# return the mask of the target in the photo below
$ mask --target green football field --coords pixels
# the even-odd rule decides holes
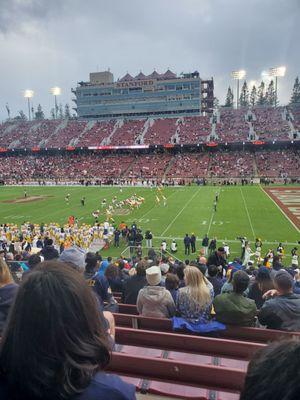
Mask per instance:
[[[279,241],[285,242],[286,254],[286,263],[290,262],[290,249],[299,239],[299,233],[268,196],[264,192],[260,186],[204,187],[170,187],[163,190],[164,194],[167,198],[167,206],[156,205],[156,189],[124,187],[122,193],[118,187],[26,187],[27,196],[44,196],[44,198],[35,201],[23,203],[14,202],[24,197],[24,187],[0,187],[0,223],[16,223],[20,224],[24,221],[29,221],[34,223],[49,222],[67,223],[68,216],[75,215],[80,222],[93,223],[92,212],[97,209],[101,209],[100,203],[104,197],[109,204],[114,195],[120,200],[127,198],[134,193],[145,198],[144,205],[126,215],[114,216],[116,224],[124,220],[129,226],[134,220],[142,230],[150,229],[155,237],[154,244],[158,248],[163,238],[167,240],[168,246],[174,237],[177,241],[179,250],[177,254],[178,258],[185,259],[183,252],[183,237],[185,233],[195,233],[198,239],[198,249],[203,235],[207,233],[209,238],[216,237],[218,245],[222,245],[224,241],[228,241],[230,246],[232,258],[240,255],[240,243],[236,238],[240,236],[246,236],[253,244],[255,237],[260,237],[263,242],[263,254],[270,248],[276,248]],[[125,248],[124,244],[118,249],[111,248],[103,251],[103,255],[109,255],[118,256]],[[219,201],[217,207],[217,212],[213,212],[213,204],[216,192],[219,192]],[[64,200],[66,193],[70,193],[70,203],[68,206]],[[86,205],[81,207],[80,200],[82,196],[86,196]],[[100,221],[105,219],[101,214]]]

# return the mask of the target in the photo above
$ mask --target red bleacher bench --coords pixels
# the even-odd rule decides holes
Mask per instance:
[[[216,399],[238,399],[238,394],[242,390],[246,372],[238,369],[220,366],[197,364],[166,359],[124,354],[113,352],[111,361],[107,369],[120,375],[136,379],[137,378],[147,380],[142,387],[137,385],[137,389],[145,392],[167,394],[182,398],[207,399],[212,398],[208,392],[213,392],[217,393]],[[194,396],[188,396],[187,386],[198,387],[198,397],[194,391]],[[166,388],[166,384],[172,385],[173,389],[173,394],[169,385],[169,392]],[[174,386],[178,384],[176,391]],[[219,392],[224,393],[221,397]]]
[[[116,326],[116,343],[126,345],[145,347],[157,348],[165,350],[182,352],[196,354],[207,355],[217,357],[226,357],[243,360],[250,360],[255,352],[264,348],[265,344],[240,341],[234,341],[226,339],[194,336],[176,333],[159,332],[129,328],[120,327]]]
[[[208,336],[227,338],[234,340],[241,340],[262,343],[266,343],[277,340],[285,339],[300,338],[300,332],[292,332],[275,330],[258,328],[233,326],[228,325],[225,331],[214,332]],[[154,331],[167,332],[173,332],[172,322],[170,319],[154,318],[131,314],[115,313],[114,315],[117,327],[118,326]],[[194,334],[188,331],[184,331],[185,334],[201,336],[198,334]],[[207,335],[200,335],[203,336],[207,336]]]

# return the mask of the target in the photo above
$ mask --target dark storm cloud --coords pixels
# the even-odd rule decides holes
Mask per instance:
[[[128,71],[133,75],[142,70],[149,74],[155,67],[159,72],[170,68],[176,72],[199,70],[202,77],[214,77],[216,94],[223,103],[228,84],[233,85],[229,74],[232,70],[242,68],[247,69],[247,79],[259,81],[262,70],[274,66],[287,65],[287,76],[279,81],[279,96],[282,103],[287,102],[295,76],[300,73],[300,53],[297,48],[300,35],[300,0],[109,0],[0,0],[0,41],[2,57],[5,62],[0,63],[0,75],[6,78],[1,82],[0,95],[0,116],[5,117],[4,103],[8,101],[15,113],[25,105],[20,91],[29,87],[35,90],[34,104],[42,103],[48,112],[53,100],[49,94],[49,88],[55,84],[63,88],[62,102],[70,102],[71,95],[70,90],[80,80],[88,80],[88,72],[110,68],[116,79]]]
[[[62,9],[63,2],[58,0],[41,1],[39,0],[1,0],[0,3],[1,8],[0,15],[0,32],[4,33],[8,33],[13,30],[18,30],[24,21],[28,21],[45,20],[54,15]]]

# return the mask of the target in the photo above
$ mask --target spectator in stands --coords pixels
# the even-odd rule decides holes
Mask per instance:
[[[265,300],[263,296],[266,292],[272,289],[274,289],[274,285],[270,275],[270,271],[267,267],[261,266],[263,267],[260,267],[255,278],[255,280],[253,284],[249,286],[249,291],[248,296],[249,298],[254,300],[256,304],[257,309],[260,309],[263,305]]]
[[[223,278],[219,276],[219,271],[216,265],[209,265],[207,271],[207,278],[212,285],[213,285],[214,293],[215,296],[219,295],[221,292],[222,287],[225,282],[224,278]]]
[[[244,296],[244,293],[248,286],[250,281],[249,277],[245,271],[240,270],[235,273],[233,277],[233,292],[221,294],[216,296],[213,304],[216,315],[216,319],[220,322],[227,324],[246,326],[254,326],[256,313],[257,313],[256,306],[254,300],[249,299]]]
[[[122,298],[123,303],[128,304],[136,304],[139,291],[147,285],[146,273],[147,263],[146,261],[139,261],[136,268],[136,272],[127,279]],[[130,271],[132,275],[131,271],[135,271],[134,267]]]
[[[44,257],[45,261],[49,260],[56,259],[60,256],[59,255],[58,251],[54,248],[52,239],[47,238],[44,243],[45,243],[44,246],[41,251],[40,254]]]
[[[98,271],[100,275],[104,275],[105,273],[105,271],[109,264],[111,263],[112,259],[113,258],[109,257],[107,259],[102,261],[100,265],[99,271]]]
[[[278,271],[274,279],[274,285],[275,289],[268,292],[264,295],[267,299],[267,300],[262,307],[258,315],[259,322],[263,325],[268,326],[266,328],[293,331],[300,331],[300,296],[293,293],[293,277],[284,269]],[[273,298],[268,299],[271,295]]]
[[[174,302],[172,297],[169,291],[165,287],[161,286],[161,270],[159,266],[154,266],[146,269],[146,277],[148,285],[139,291],[137,302],[137,307],[139,314],[150,317],[165,318],[169,318],[174,316],[176,310]]]
[[[224,247],[219,247],[217,250],[217,251],[212,252],[208,258],[207,263],[207,265],[215,265],[218,267],[222,268],[222,271],[226,270],[226,266],[227,264],[226,259],[226,255]]]
[[[293,292],[296,294],[300,294],[300,273],[299,269],[296,269],[296,273],[294,279],[295,279],[293,287]]]
[[[179,284],[179,280],[178,276],[172,273],[167,273],[165,282],[165,286],[166,288],[171,294],[175,304],[176,304],[178,295]]]
[[[199,321],[204,323],[208,322],[210,315],[212,302],[214,297],[213,289],[212,286],[198,268],[193,266],[189,266],[185,268],[184,273],[185,287],[179,289],[176,306],[178,312],[182,318],[193,321]]]
[[[175,270],[177,277],[178,275],[179,281],[179,288],[180,288],[185,286],[184,275],[185,265],[181,262],[180,262],[176,269],[176,272]]]
[[[277,255],[276,254],[273,258],[272,268],[273,270],[273,276],[272,277],[273,279],[276,273],[274,273],[276,271],[280,271],[278,270],[283,269],[283,266],[281,262],[281,257]]]
[[[233,278],[234,274],[239,270],[236,268],[231,268],[227,273],[227,279],[225,283],[223,285],[221,289],[221,293],[231,293],[233,290]]]
[[[85,261],[85,269],[84,276],[86,280],[92,279],[99,267],[99,265],[100,261],[98,256],[95,253],[89,252],[86,254]]]
[[[29,269],[23,272],[22,276],[22,280],[26,277],[28,273],[29,273],[33,270],[34,270],[37,265],[42,262],[42,256],[41,256],[37,254],[33,254],[29,257],[28,261],[28,265]]]
[[[135,400],[135,390],[133,386],[125,383],[116,376],[104,374],[103,370],[110,360],[110,348],[104,327],[101,322],[96,302],[81,275],[63,263],[51,261],[40,264],[27,278],[20,287],[2,338],[0,354],[0,398],[4,400],[13,399],[17,400],[26,399],[36,400],[69,399],[88,400],[98,398],[108,398],[114,400],[126,399]]]
[[[41,256],[37,254],[33,254],[29,257],[28,262],[28,266],[30,270],[33,270],[42,260]]]
[[[112,294],[107,278],[103,275],[99,274],[97,270],[99,263],[99,257],[95,253],[87,253],[85,261],[86,262],[84,276],[87,281],[88,285],[92,288],[96,295],[99,303],[100,310],[105,311],[116,312],[118,309],[118,305]]]
[[[59,259],[59,261],[69,264],[70,266],[79,272],[84,273],[85,268],[85,264],[86,252],[81,248],[75,245],[65,250],[60,254]]]
[[[114,264],[110,264],[105,271],[105,276],[107,279],[109,283],[109,285],[112,291],[118,292],[122,292],[124,287],[124,283],[122,277],[122,273],[118,266]]]
[[[161,284],[164,285],[165,283],[166,278],[168,271],[169,273],[170,265],[165,261],[168,261],[163,258],[162,263],[161,262],[159,266],[161,270],[161,276],[162,274],[161,280]]]
[[[240,400],[295,400],[299,398],[300,385],[299,381],[300,359],[300,342],[296,339],[287,341],[273,342],[258,353],[249,364],[244,386],[240,396]]]
[[[154,249],[152,248],[151,247],[148,251],[148,258],[154,262],[155,264],[157,260],[157,255]]]
[[[9,269],[5,261],[0,257],[0,336],[2,333],[3,329],[6,322],[9,311],[15,297],[19,286],[15,284]]]

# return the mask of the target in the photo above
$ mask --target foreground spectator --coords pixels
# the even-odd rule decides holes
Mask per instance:
[[[122,278],[122,272],[120,268],[116,265],[114,264],[110,264],[106,269],[104,274],[108,281],[110,287],[113,292],[123,292],[124,286],[124,282]]]
[[[270,329],[286,330],[291,331],[300,331],[300,295],[294,294],[293,291],[293,286],[294,282],[292,276],[284,269],[278,271],[274,279],[275,290],[271,290],[264,295],[268,299],[269,294],[274,297],[265,302],[258,315],[259,322],[263,325]]]
[[[169,291],[164,287],[160,286],[161,282],[161,270],[159,266],[154,266],[146,269],[146,278],[149,286],[147,286],[140,290],[137,300],[137,307],[139,314],[150,317],[163,318],[168,318],[172,317],[175,313],[176,308],[172,297]]]
[[[146,273],[147,263],[144,261],[140,261],[137,265],[136,270],[136,274],[132,276],[131,276],[127,279],[126,284],[124,288],[123,298],[122,299],[124,304],[136,304],[139,291],[147,285]],[[134,269],[130,270],[134,272]]]
[[[227,263],[226,258],[226,253],[224,247],[220,247],[210,255],[207,261],[207,265],[215,265],[221,269],[222,267],[222,272],[224,272],[224,268],[226,270]]]
[[[249,288],[249,292],[248,296],[249,298],[254,300],[258,309],[260,309],[264,303],[265,299],[264,301],[263,295],[270,290],[274,289],[274,287],[273,282],[271,278],[270,271],[267,267],[262,266],[259,269],[254,282]]]
[[[104,374],[103,370],[110,360],[110,348],[98,313],[96,301],[81,275],[65,264],[51,261],[42,264],[25,279],[20,288],[14,304],[2,339],[0,353],[0,398],[4,400],[15,399],[48,400],[58,399],[91,400],[97,398],[108,398],[113,400],[128,399],[135,399],[135,390],[133,386],[125,383],[116,376]]]
[[[221,292],[222,287],[225,282],[224,278],[220,277],[219,275],[219,271],[216,265],[209,265],[207,271],[208,275],[207,278],[212,285],[213,285],[214,293],[215,296],[219,295]]]
[[[208,321],[210,316],[212,302],[214,295],[212,286],[199,269],[193,266],[187,266],[184,271],[184,278],[186,286],[179,289],[177,300],[177,310],[181,317],[187,320],[196,320],[204,323]]]
[[[254,326],[256,313],[257,313],[255,301],[244,297],[244,292],[248,287],[250,279],[246,272],[242,271],[238,271],[234,274],[232,283],[233,285],[233,292],[220,294],[215,299],[213,304],[216,315],[216,319],[224,324],[228,324],[244,326]]]
[[[299,399],[300,383],[299,379],[300,361],[300,342],[295,340],[290,341],[274,342],[257,354],[249,364],[244,386],[239,400],[295,400]]]
[[[2,333],[3,329],[6,322],[9,311],[14,299],[18,289],[18,285],[14,283],[14,281],[11,275],[8,267],[4,260],[0,257],[0,336]]]
[[[84,273],[85,268],[85,264],[86,252],[78,246],[75,245],[71,247],[67,249],[66,249],[60,254],[59,261],[69,264],[72,268],[76,269],[79,272]]]

